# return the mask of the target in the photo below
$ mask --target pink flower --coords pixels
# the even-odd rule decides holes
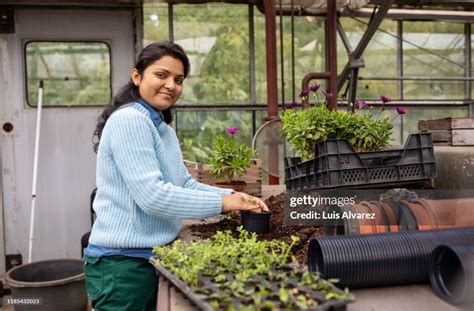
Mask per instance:
[[[399,114],[403,115],[404,114],[407,112],[406,109],[405,109],[402,107],[396,107],[396,109],[398,113]]]
[[[227,131],[227,133],[232,134],[232,135],[238,132],[239,131],[238,128],[229,128],[225,131]]]
[[[392,99],[388,97],[381,95],[383,96],[380,96],[381,101],[385,104],[385,103],[393,101],[392,100]]]
[[[357,108],[360,109],[367,109],[368,107],[368,106],[365,101],[361,100],[357,100],[356,103]]]
[[[294,102],[289,102],[291,103],[287,103],[285,106],[286,109],[293,109],[298,105]]]

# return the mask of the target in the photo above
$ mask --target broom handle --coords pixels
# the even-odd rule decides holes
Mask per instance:
[[[31,263],[32,259],[32,253],[34,230],[35,207],[36,199],[37,177],[39,150],[40,135],[41,117],[42,108],[43,92],[43,82],[41,79],[39,82],[38,97],[37,111],[36,128],[35,142],[34,159],[33,169],[32,192],[31,210],[30,219],[29,247],[28,256],[28,263]]]

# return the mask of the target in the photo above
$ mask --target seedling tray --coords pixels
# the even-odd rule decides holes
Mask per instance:
[[[167,269],[161,266],[152,258],[150,262],[155,266],[157,275],[161,275],[186,298],[199,309],[204,311],[225,310],[239,310],[247,308],[253,308],[253,300],[249,297],[243,296],[238,298],[229,296],[223,289],[226,281],[230,283],[234,281],[233,275],[225,272],[226,278],[225,282],[216,282],[210,276],[202,276],[200,279],[200,285],[198,289],[193,289]],[[307,307],[313,310],[328,310],[339,311],[346,310],[347,305],[350,301],[339,299],[326,299],[325,294],[306,285],[302,285],[298,283],[303,273],[302,269],[294,277],[289,277],[284,284],[286,289],[293,293],[304,294],[319,303],[316,307]],[[279,292],[282,285],[282,281],[275,280],[269,281],[261,275],[255,275],[246,283],[247,289],[253,288],[256,290],[264,289],[269,293],[262,295],[262,299],[271,301],[273,304],[273,308],[262,308],[262,310],[281,309],[285,308],[279,298]],[[325,282],[325,286],[331,286],[336,294],[344,294],[344,292],[333,285],[329,283]],[[219,307],[215,308],[209,302],[211,299],[219,297]],[[288,266],[286,272],[293,271],[296,268]],[[285,273],[285,271],[272,271],[276,273]],[[354,300],[353,295],[350,300]]]
[[[347,141],[335,140],[330,140],[319,143],[316,148],[316,158],[301,163],[301,158],[285,157],[285,183],[288,191],[294,191],[316,189],[326,189],[344,187],[351,187],[356,188],[394,186],[394,185],[419,183],[436,177],[436,168],[431,133],[410,134],[403,149],[366,152],[356,152]]]

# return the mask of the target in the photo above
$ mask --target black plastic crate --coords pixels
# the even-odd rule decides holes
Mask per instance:
[[[337,140],[330,140],[319,143],[316,147],[316,159],[301,162],[301,158],[285,158],[285,182],[287,191],[291,191],[345,187],[367,187],[411,184],[436,177],[436,167],[431,133],[410,134],[403,149],[365,152],[356,152],[347,141]]]

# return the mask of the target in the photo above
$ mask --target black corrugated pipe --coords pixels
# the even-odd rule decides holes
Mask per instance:
[[[308,255],[308,269],[313,272],[318,271],[326,278],[336,278],[340,280],[338,286],[353,288],[364,288],[428,282],[429,278],[429,266],[431,253],[438,245],[450,245],[469,242],[474,240],[474,228],[464,228],[460,229],[452,229],[363,235],[357,236],[334,236],[314,238],[310,241]]]
[[[471,244],[461,245],[443,245],[438,247],[433,251],[430,263],[430,279],[433,290],[442,299],[451,304],[461,306],[474,306],[474,245],[472,240]]]

